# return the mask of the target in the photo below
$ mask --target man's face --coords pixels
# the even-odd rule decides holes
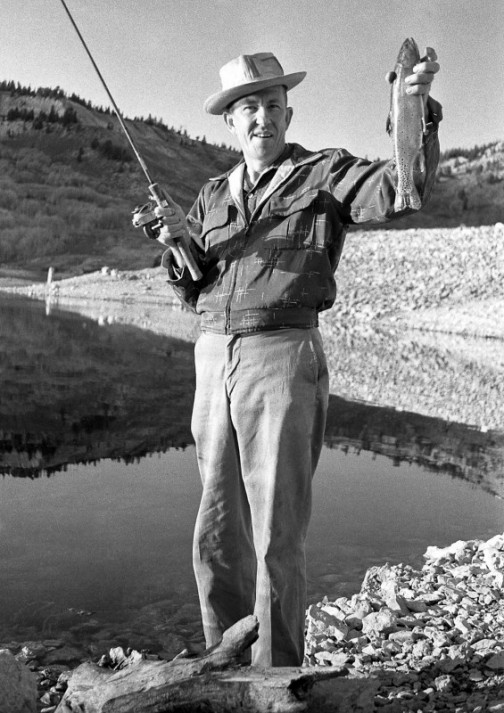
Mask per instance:
[[[283,86],[275,86],[246,96],[234,102],[224,116],[228,128],[236,137],[246,159],[258,162],[266,166],[275,160],[282,152],[285,146],[285,135],[292,117],[292,109],[287,106],[287,94]]]

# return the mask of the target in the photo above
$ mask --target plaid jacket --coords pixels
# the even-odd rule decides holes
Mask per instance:
[[[329,149],[311,152],[294,143],[287,157],[279,165],[251,215],[247,217],[243,195],[244,162],[240,162],[233,170],[206,182],[188,217],[192,235],[192,248],[203,273],[202,279],[195,283],[185,270],[180,276],[172,264],[170,250],[162,257],[170,281],[181,300],[199,314],[203,331],[231,334],[292,327],[308,328],[318,325],[318,313],[331,307],[336,297],[335,271],[341,256],[348,225],[370,222],[385,222],[405,214],[394,212],[396,175],[394,161],[370,161],[354,157],[344,149]],[[435,126],[425,138],[424,149],[425,164],[423,172],[417,172],[416,183],[424,205],[431,191],[439,158],[437,131]]]

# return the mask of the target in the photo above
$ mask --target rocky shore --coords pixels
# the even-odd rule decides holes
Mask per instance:
[[[429,547],[424,555],[425,563],[420,571],[404,565],[373,567],[368,570],[359,593],[333,601],[329,598],[309,608],[307,615],[306,656],[308,664],[346,667],[349,675],[363,678],[367,699],[372,701],[365,710],[394,712],[417,711],[452,711],[463,712],[504,711],[504,535],[498,535],[487,541],[459,541],[446,548]]]
[[[498,534],[487,541],[475,540],[456,542],[445,548],[429,547],[424,555],[425,563],[418,571],[407,565],[372,567],[367,572],[359,592],[333,600],[329,595],[307,610],[305,666],[335,667],[342,670],[342,679],[358,680],[360,693],[352,708],[338,707],[339,712],[428,713],[499,713],[504,711],[504,534]],[[33,712],[54,713],[66,689],[72,672],[81,661],[91,660],[110,666],[112,660],[119,668],[127,656],[130,662],[146,657],[158,659],[146,649],[140,653],[119,645],[95,654],[69,646],[62,640],[0,643],[0,710],[4,713]]]

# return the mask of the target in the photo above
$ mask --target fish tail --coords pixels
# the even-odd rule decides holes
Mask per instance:
[[[415,186],[413,186],[410,191],[401,192],[397,192],[394,205],[395,212],[406,210],[404,209],[420,210],[422,206],[422,202]]]

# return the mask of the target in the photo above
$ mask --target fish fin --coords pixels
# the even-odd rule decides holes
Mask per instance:
[[[389,136],[392,134],[393,126],[391,113],[389,113],[388,117],[387,115],[386,126],[386,131]]]
[[[422,173],[424,173],[426,169],[425,157],[423,149],[422,148],[419,152],[418,156],[417,161],[418,170]]]

